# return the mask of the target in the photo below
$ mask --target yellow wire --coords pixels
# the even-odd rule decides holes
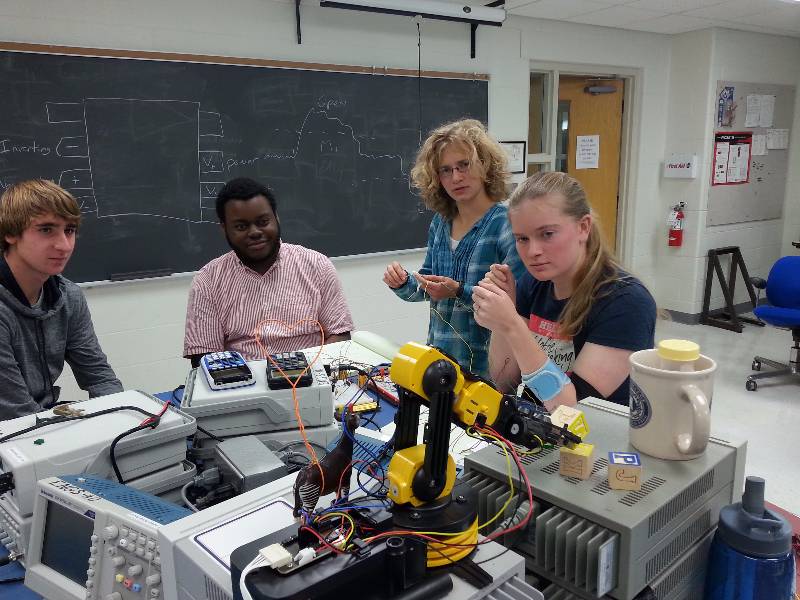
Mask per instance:
[[[509,487],[510,493],[509,497],[504,504],[494,516],[488,521],[482,525],[478,525],[478,529],[488,526],[503,515],[515,496],[515,490],[510,455],[504,442],[497,437],[487,433],[478,432],[471,428],[469,428],[466,433],[471,437],[488,438],[497,442],[501,447],[504,453],[507,463],[507,471],[509,479]],[[408,534],[413,534],[444,537],[450,537],[463,536],[465,532],[458,532],[452,533],[428,531],[408,531]],[[367,543],[371,542],[379,536],[374,536],[363,540]]]
[[[343,543],[342,549],[344,549],[355,531],[356,526],[352,518],[347,514],[343,512],[330,512],[320,516],[316,520],[320,522],[326,520],[331,517],[338,516],[345,518],[349,522],[350,526],[350,530]]]
[[[478,529],[482,529],[495,521],[503,515],[514,497],[514,487],[511,460],[510,455],[504,443],[497,437],[487,433],[479,433],[479,436],[495,440],[499,444],[503,451],[506,459],[509,482],[510,495],[504,504],[494,516],[490,520],[483,524],[478,524]]]
[[[434,312],[442,321],[452,329],[455,334],[464,344],[467,348],[470,354],[469,370],[472,371],[473,367],[474,356],[473,351],[471,347],[468,343],[459,333],[451,323],[445,319],[437,309],[430,305],[430,310]]]
[[[474,354],[472,349],[468,342],[464,339],[450,322],[442,316],[440,312],[433,306],[433,300],[424,288],[422,291],[423,298],[428,297],[429,301],[430,310],[434,312],[442,321],[452,329],[455,334],[467,348],[470,354],[469,370],[473,371]],[[454,298],[457,305],[461,305],[468,311],[474,313],[474,310],[458,298]],[[418,283],[415,294],[421,290],[420,286]],[[488,349],[489,340],[487,340],[484,350]],[[443,283],[448,290],[453,291],[450,287]]]
[[[545,445],[543,441],[539,436],[534,434],[533,437],[539,442],[540,446],[539,448],[533,449],[527,451],[523,451],[517,450],[517,454],[526,456],[539,453],[543,449]]]

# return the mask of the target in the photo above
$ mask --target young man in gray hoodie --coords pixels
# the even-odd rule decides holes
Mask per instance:
[[[59,388],[53,384],[61,374],[65,361],[69,364],[79,386],[93,397],[124,391],[97,342],[85,296],[81,289],[61,275],[74,249],[77,228],[80,220],[79,206],[71,194],[50,181],[30,180],[13,184],[0,195],[0,245],[2,249],[0,260],[0,421],[40,411],[54,405],[59,400]]]

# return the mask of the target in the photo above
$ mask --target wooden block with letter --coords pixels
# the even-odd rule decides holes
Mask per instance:
[[[550,415],[551,422],[559,427],[566,425],[569,431],[583,438],[587,436],[589,432],[589,428],[585,418],[583,412],[579,409],[563,405],[559,405]]]
[[[641,489],[643,471],[639,454],[634,452],[609,452],[608,480],[610,489],[637,491]]]
[[[588,479],[591,473],[594,462],[594,446],[591,444],[581,443],[572,447],[564,446],[560,448],[559,474],[566,477],[573,477],[584,480]]]

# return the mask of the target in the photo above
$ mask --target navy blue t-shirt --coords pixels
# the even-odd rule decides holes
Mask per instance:
[[[557,322],[568,299],[557,300],[554,295],[552,282],[535,280],[530,273],[525,273],[517,282],[517,294],[516,305],[518,313],[528,321],[529,328],[547,355],[565,372],[571,373],[576,359],[587,341],[598,345],[634,351],[653,348],[656,313],[656,304],[650,293],[636,278],[622,272],[620,280],[608,284],[600,290],[597,300],[592,305],[582,328],[572,339],[559,334]],[[627,379],[606,399],[616,403],[629,405],[629,379]]]

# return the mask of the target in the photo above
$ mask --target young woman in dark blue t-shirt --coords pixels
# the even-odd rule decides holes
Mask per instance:
[[[473,293],[475,320],[492,331],[490,354],[491,377],[501,389],[513,389],[521,380],[551,410],[559,404],[573,405],[586,396],[600,397],[622,404],[628,405],[629,356],[634,351],[653,347],[656,309],[654,300],[642,283],[621,268],[606,245],[583,188],[577,180],[563,173],[547,172],[531,176],[515,190],[509,204],[509,216],[518,252],[528,271],[516,283],[506,265],[494,265]]]

